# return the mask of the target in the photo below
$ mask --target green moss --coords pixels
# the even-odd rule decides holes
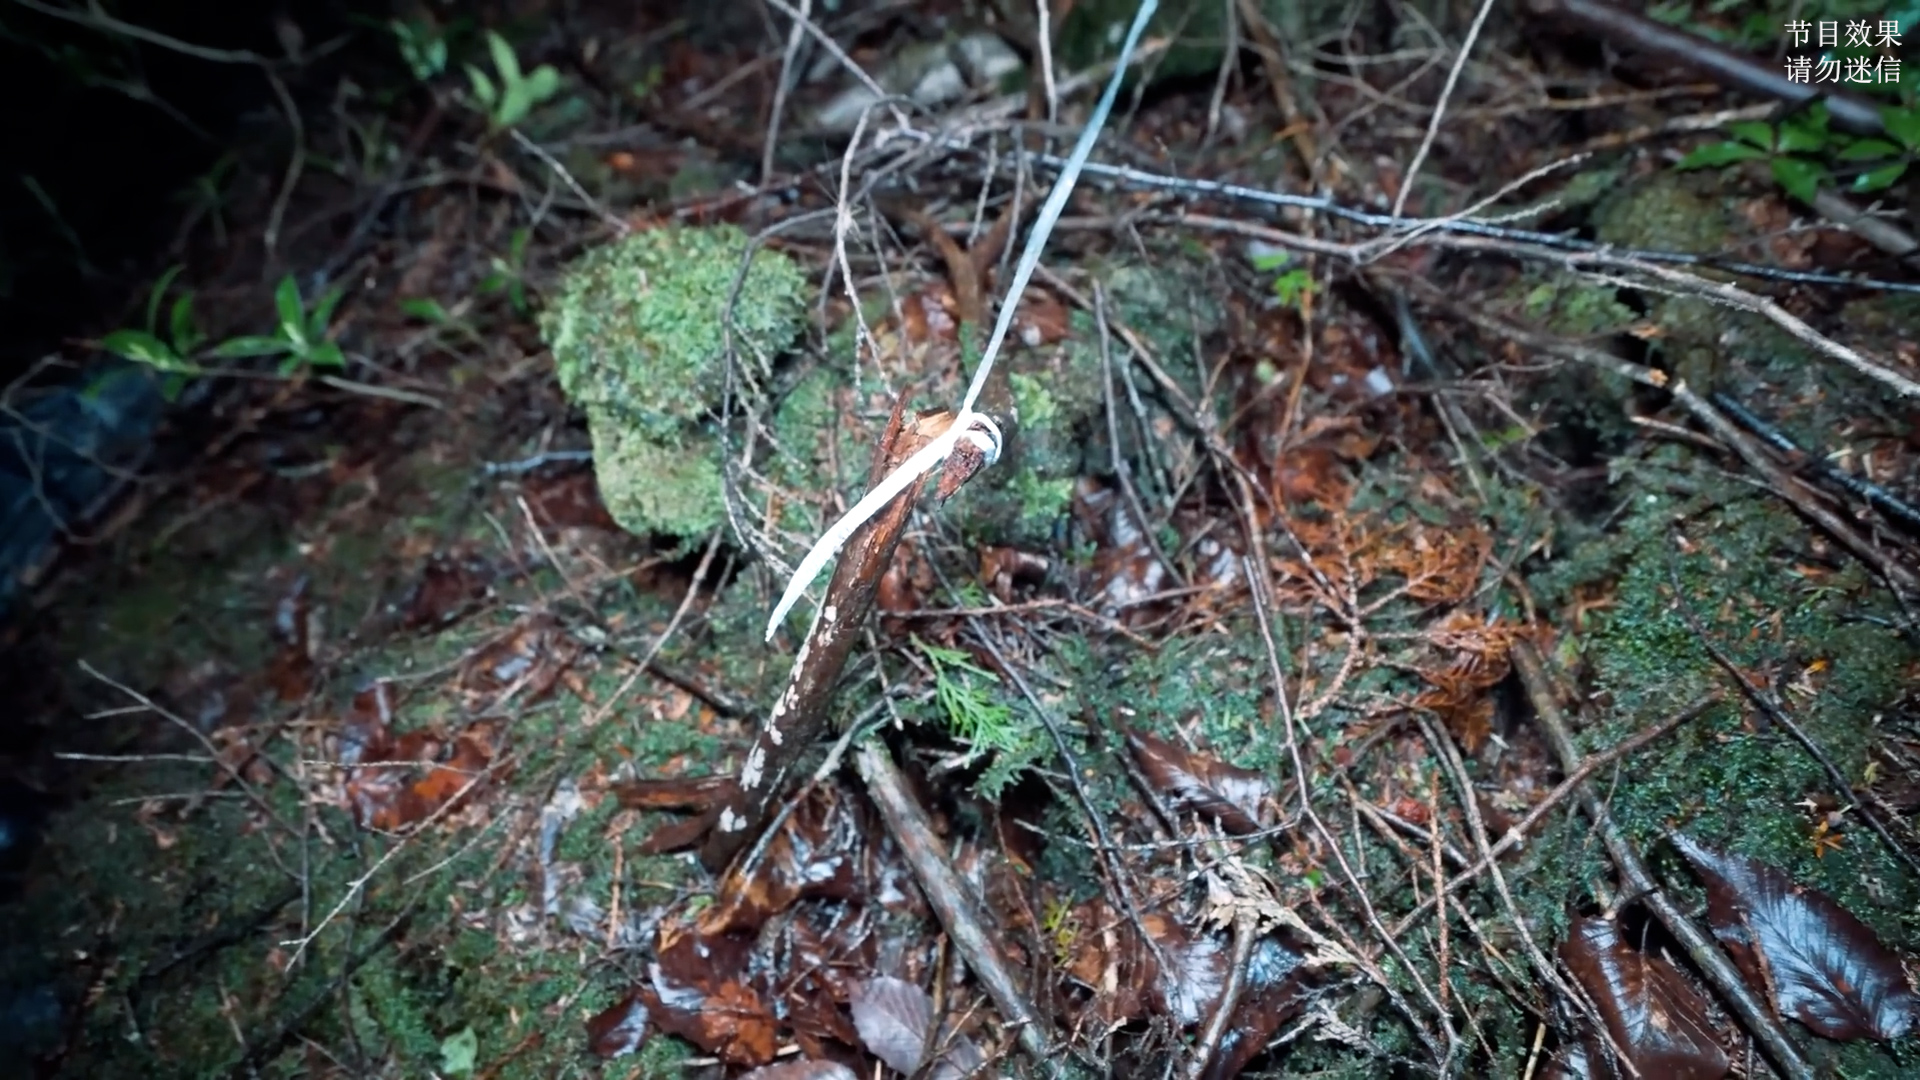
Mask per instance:
[[[539,324],[553,353],[561,387],[576,404],[618,418],[655,439],[672,440],[711,409],[724,388],[724,320],[748,237],[735,226],[705,228],[669,227],[640,232],[586,254],[570,267]],[[770,356],[786,349],[803,326],[805,278],[797,266],[782,254],[763,247],[755,252],[731,314],[742,356]]]
[[[589,412],[596,475],[602,499],[614,520],[628,531],[641,536],[661,534],[678,538],[703,534],[724,520],[724,500],[717,438],[704,433],[691,434],[677,444],[656,441],[595,409]]]
[[[616,521],[635,534],[689,537],[711,529],[723,514],[717,442],[707,423],[726,383],[725,327],[730,314],[737,354],[759,369],[790,345],[804,325],[805,276],[789,258],[767,248],[755,250],[736,299],[729,307],[748,237],[736,227],[691,228],[674,226],[638,233],[588,253],[570,267],[540,321],[563,391],[586,412],[595,447],[596,474],[605,503]]]
[[[1010,375],[1010,383],[1016,408],[1022,424],[1038,427],[1051,426],[1060,416],[1060,407],[1040,381],[1029,374],[1017,372]]]
[[[1781,692],[1797,723],[1852,784],[1865,784],[1879,713],[1899,696],[1920,653],[1874,619],[1891,616],[1884,594],[1854,563],[1828,570],[1806,552],[1811,539],[1804,525],[1774,499],[1748,490],[1703,486],[1687,452],[1669,446],[1651,456],[1621,486],[1630,503],[1614,535],[1589,540],[1544,594],[1569,595],[1575,584],[1612,581],[1613,606],[1597,614],[1593,631],[1578,639],[1576,655],[1586,666],[1600,722],[1579,736],[1584,751],[1598,751],[1644,729],[1711,689],[1725,693],[1728,701],[1635,755],[1630,764],[1605,779],[1610,808],[1634,845],[1651,857],[1657,876],[1684,894],[1700,897],[1697,879],[1663,841],[1671,830],[1682,829],[1703,842],[1755,858],[1832,897],[1894,948],[1908,950],[1920,939],[1920,882],[1859,822],[1846,826],[1840,848],[1816,854],[1812,819],[1798,803],[1834,790],[1825,770],[1789,733],[1755,715],[1718,668],[1679,609],[1672,578],[1676,570],[1687,603],[1713,640],[1743,671],[1764,673]],[[1595,884],[1612,879],[1610,867],[1571,836],[1564,844],[1550,837],[1532,846],[1540,861],[1525,868],[1524,906],[1557,937],[1564,929],[1564,910],[1587,901]],[[1878,1049],[1846,1053],[1875,1061],[1848,1075],[1904,1076]],[[1666,492],[1690,479],[1700,492],[1683,500]],[[1690,540],[1677,550],[1674,529]]]
[[[1522,307],[1527,318],[1560,334],[1571,336],[1591,336],[1622,331],[1634,322],[1636,313],[1618,299],[1618,290],[1611,287],[1587,285],[1565,276],[1534,284],[1524,292]]]
[[[1663,170],[1627,183],[1599,202],[1593,218],[1598,241],[1619,246],[1707,254],[1721,251],[1732,228],[1731,216],[1718,199],[1700,192],[1712,180]]]

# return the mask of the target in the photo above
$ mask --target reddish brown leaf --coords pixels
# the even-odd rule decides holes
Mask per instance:
[[[1077,482],[1071,511],[1085,533],[1097,545],[1089,585],[1105,608],[1116,611],[1135,606],[1161,590],[1167,582],[1165,568],[1154,554],[1144,529],[1115,490],[1099,487],[1094,481],[1084,478]]]
[[[723,800],[735,783],[730,776],[704,776],[660,779],[643,779],[617,782],[610,786],[622,808],[700,812]]]
[[[1707,1004],[1667,960],[1635,951],[1620,938],[1616,924],[1602,919],[1577,919],[1559,950],[1561,958],[1595,1004],[1612,1037],[1642,1076],[1695,1080],[1717,1080],[1727,1074],[1731,1065],[1707,1018]]]
[[[343,726],[341,759],[359,765],[350,771],[343,789],[358,825],[390,832],[414,825],[446,809],[456,800],[467,801],[485,784],[504,724],[498,719],[474,721],[450,743],[431,731],[412,731],[394,738],[385,725],[388,705],[383,683],[355,698],[355,708]],[[425,772],[399,767],[403,763],[420,763]],[[362,712],[362,705],[382,711]]]
[[[980,577],[994,595],[1004,603],[1012,602],[1015,586],[1023,584],[1035,584],[1044,580],[1051,563],[1045,556],[1007,547],[985,547],[980,550]]]
[[[1780,870],[1738,855],[1715,851],[1678,832],[1671,839],[1707,885],[1708,919],[1715,935],[1757,990],[1770,995],[1780,1015],[1793,1017],[1818,1034],[1838,1041],[1865,1038],[1893,1040],[1912,1030],[1920,1000],[1908,982],[1899,958],[1883,946],[1867,926],[1824,894],[1796,883]]]
[[[381,679],[356,693],[342,722],[339,737],[338,759],[349,766],[365,760],[385,760],[382,756],[388,749],[393,708],[393,695],[388,683]]]
[[[520,621],[504,635],[477,649],[465,663],[462,678],[462,687],[478,695],[499,694],[512,691],[530,703],[546,696],[579,654],[578,644],[547,617],[534,617]]]
[[[301,573],[275,605],[274,636],[279,646],[269,666],[267,681],[281,702],[301,701],[312,690],[314,667],[311,633],[313,616],[309,603],[309,578]]]
[[[824,789],[814,789],[767,844],[764,856],[744,874],[739,864],[730,869],[717,892],[721,899],[702,913],[697,924],[702,935],[757,931],[769,919],[803,897],[850,899],[860,893],[860,871],[865,861],[861,827],[852,804]]]
[[[638,992],[650,1013],[653,1023],[662,1031],[681,1037],[730,1065],[757,1066],[772,1062],[775,1046],[776,1024],[770,1011],[757,992],[737,981],[723,981],[710,994],[692,986],[665,985],[658,964],[654,967],[654,986],[642,986]]]
[[[1263,774],[1188,751],[1174,743],[1143,732],[1127,730],[1125,734],[1129,747],[1148,783],[1179,806],[1216,818],[1227,831],[1242,835],[1258,832],[1269,817],[1268,809],[1273,793],[1272,785]]]
[[[660,825],[637,845],[636,850],[641,855],[657,855],[687,850],[697,845],[706,837],[718,819],[720,808],[716,807],[694,817],[671,820]]]
[[[591,1018],[587,1024],[589,1047],[593,1053],[603,1058],[617,1058],[637,1051],[644,1045],[648,1032],[649,1012],[638,992],[631,992],[619,1002]]]
[[[940,1055],[926,1075],[931,1080],[957,1080],[970,1074],[984,1062],[984,1056],[970,1038],[944,1031],[929,1038],[934,1026],[932,997],[916,985],[890,976],[867,980],[856,992],[850,1004],[854,1022],[863,1046],[888,1067],[906,1076],[915,1076],[929,1046]]]
[[[1185,1026],[1198,1022],[1223,992],[1228,976],[1226,950],[1219,939],[1209,934],[1195,938],[1177,921],[1161,913],[1147,912],[1139,921],[1174,970],[1171,980],[1161,979],[1155,951],[1142,940],[1131,919],[1119,914],[1099,899],[1074,908],[1074,951],[1067,965],[1068,974],[1094,991],[1093,1011],[1103,1024],[1116,1025],[1157,1013]]]
[[[1274,936],[1267,936],[1254,943],[1245,975],[1245,992],[1215,1054],[1202,1074],[1202,1080],[1232,1080],[1240,1075],[1250,1061],[1261,1052],[1278,1029],[1297,1014],[1305,995],[1304,956]]]

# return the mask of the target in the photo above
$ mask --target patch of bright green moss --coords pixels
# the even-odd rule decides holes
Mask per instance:
[[[700,420],[719,398],[724,386],[724,320],[748,237],[735,226],[674,227],[639,232],[585,254],[567,270],[554,301],[541,316],[541,329],[553,353],[560,383],[570,400],[584,408],[597,407],[657,439],[675,439],[685,425]],[[774,355],[788,346],[803,326],[805,278],[797,266],[782,254],[763,247],[754,253],[731,316],[742,356]]]
[[[735,226],[697,228],[674,226],[637,233],[588,253],[570,267],[541,321],[563,391],[586,412],[595,446],[596,477],[609,512],[623,528],[640,535],[694,536],[715,526],[723,510],[717,444],[707,419],[721,398],[726,380],[726,324],[730,317],[737,354],[760,370],[790,345],[804,326],[805,275],[788,257],[764,247],[754,252],[738,293],[733,288],[749,238]]]
[[[724,520],[724,502],[718,440],[706,433],[694,433],[675,443],[659,442],[626,427],[597,409],[589,411],[596,477],[604,504],[615,521],[635,535],[662,534],[684,538],[705,533]]]

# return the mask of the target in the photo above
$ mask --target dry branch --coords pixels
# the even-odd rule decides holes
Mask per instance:
[[[906,780],[883,746],[870,743],[856,753],[856,765],[889,830],[909,862],[929,902],[958,951],[1018,1038],[1022,1047],[1050,1077],[1063,1074],[1035,1012],[1020,991],[1015,976],[997,946],[971,894],[942,854],[940,841],[924,811],[908,791]]]
[[[1778,72],[1779,65],[1765,64],[1701,37],[1598,0],[1529,0],[1526,6],[1530,14],[1549,20],[1555,30],[1583,29],[1629,51],[1644,53],[1697,71],[1731,88],[1769,97],[1798,106],[1818,99],[1824,101],[1835,124],[1860,134],[1881,134],[1884,129],[1877,105],[1861,97],[1809,83],[1793,82]]]

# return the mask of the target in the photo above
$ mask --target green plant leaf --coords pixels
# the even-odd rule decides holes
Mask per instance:
[[[329,341],[322,341],[306,350],[301,357],[311,366],[316,367],[344,368],[347,361],[339,344]]]
[[[1727,124],[1727,130],[1738,139],[1763,150],[1771,150],[1774,146],[1775,138],[1772,126],[1762,121],[1738,121]]]
[[[1830,137],[1827,127],[1827,116],[1824,109],[1810,109],[1806,112],[1790,118],[1780,123],[1775,150],[1781,153],[1817,152],[1825,147]]]
[[[153,334],[146,331],[134,329],[123,329],[108,334],[100,343],[101,349],[129,360],[147,364],[162,370],[177,370],[184,362],[169,346]]]
[[[1920,104],[1898,108],[1890,107],[1882,109],[1881,116],[1886,130],[1903,145],[1909,149],[1920,150]]]
[[[1766,157],[1766,152],[1748,144],[1734,141],[1723,141],[1698,147],[1689,153],[1675,165],[1675,169],[1684,170],[1725,166],[1738,162]]]
[[[146,312],[146,329],[150,332],[157,332],[158,328],[157,322],[159,310],[166,293],[174,280],[184,270],[184,264],[175,264],[163,273],[153,286],[149,296]]]
[[[197,349],[203,338],[194,320],[193,311],[194,294],[188,290],[175,300],[170,313],[170,335],[175,352],[184,357]]]
[[[323,294],[306,320],[306,326],[310,336],[316,338],[324,336],[332,321],[334,312],[344,295],[345,289],[340,286],[336,286]]]
[[[212,350],[212,355],[221,358],[244,358],[281,355],[292,351],[292,343],[281,337],[242,336],[226,340]]]
[[[512,46],[496,32],[488,31],[488,46],[496,68],[500,75],[503,86],[509,87],[522,81],[521,69]]]
[[[437,300],[430,298],[411,298],[400,301],[399,306],[402,312],[410,317],[436,324],[444,324],[452,321],[451,315]]]
[[[1268,252],[1256,255],[1251,258],[1251,263],[1256,270],[1263,272],[1270,272],[1284,268],[1293,260],[1290,252],[1280,251],[1278,252]]]
[[[475,98],[484,110],[491,112],[497,100],[497,92],[492,80],[482,71],[469,63],[465,68],[470,80]]]
[[[470,1025],[458,1032],[444,1039],[440,1045],[441,1071],[450,1076],[467,1076],[476,1069],[479,1049],[479,1041],[475,1029]]]
[[[560,80],[558,72],[552,66],[543,64],[536,68],[526,81],[527,92],[531,104],[538,104],[554,96],[560,88]]]
[[[1874,160],[1898,155],[1901,151],[1900,147],[1884,140],[1868,138],[1856,140],[1844,147],[1835,155],[1839,160],[1848,161]]]
[[[283,333],[297,341],[304,333],[306,323],[304,306],[295,277],[290,274],[283,277],[276,288],[274,297],[276,309]]]
[[[1771,159],[1771,170],[1774,177],[1793,197],[1804,203],[1811,204],[1821,183],[1827,179],[1827,169],[1818,163],[1806,159],[1782,156]]]
[[[1312,291],[1313,281],[1310,272],[1304,267],[1297,267],[1277,276],[1272,285],[1272,292],[1282,305],[1292,308],[1299,307],[1306,295]]]
[[[1863,193],[1883,190],[1893,185],[1907,172],[1910,162],[1903,160],[1885,165],[1857,176],[1851,185],[1853,191]]]

